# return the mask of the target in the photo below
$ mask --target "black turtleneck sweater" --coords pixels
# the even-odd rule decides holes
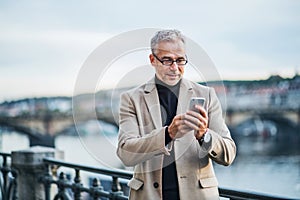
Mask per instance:
[[[161,109],[162,122],[163,126],[169,126],[176,114],[180,84],[180,80],[175,86],[170,86],[160,81],[156,76],[155,81],[158,93]],[[174,149],[173,147],[171,153],[170,151],[170,156],[164,156],[164,160],[162,172],[162,182],[163,196],[163,200],[179,200],[179,193],[178,188],[177,173],[175,160],[174,155]],[[165,136],[165,146],[172,140],[169,135],[166,127]]]

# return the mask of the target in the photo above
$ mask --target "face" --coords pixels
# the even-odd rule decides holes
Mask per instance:
[[[179,40],[175,42],[167,42],[169,41],[159,43],[154,53],[156,55],[150,54],[149,58],[152,65],[155,69],[157,78],[168,85],[172,86],[177,84],[181,79],[184,73],[184,65],[179,65],[175,62],[170,66],[163,65],[159,60],[165,60],[169,59],[174,60],[182,59],[186,60],[185,47],[183,42]]]

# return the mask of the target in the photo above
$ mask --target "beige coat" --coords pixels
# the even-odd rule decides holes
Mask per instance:
[[[119,157],[126,166],[134,166],[134,175],[128,184],[130,188],[130,199],[139,200],[158,200],[162,199],[162,173],[163,157],[170,155],[170,150],[174,148],[178,180],[180,200],[207,199],[219,199],[218,188],[218,183],[213,169],[212,160],[218,163],[226,166],[232,163],[236,154],[236,147],[228,129],[223,120],[221,107],[216,95],[215,91],[211,88],[200,85],[182,78],[178,102],[177,114],[187,112],[189,101],[191,97],[203,97],[207,100],[204,105],[208,113],[209,118],[208,133],[211,137],[211,141],[200,146],[192,131],[184,136],[173,141],[167,146],[165,146],[165,129],[162,125],[160,105],[154,78],[145,84],[121,95],[119,129],[119,139],[117,153]]]

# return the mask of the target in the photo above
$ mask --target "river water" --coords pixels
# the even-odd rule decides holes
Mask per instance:
[[[235,161],[231,166],[226,167],[215,164],[215,169],[220,187],[259,192],[267,194],[277,195],[300,199],[300,154],[299,145],[292,140],[285,141],[283,146],[279,140],[274,138],[246,137],[235,137],[238,149],[238,153]],[[57,148],[65,152],[65,161],[98,167],[120,168],[124,169],[124,167],[115,154],[117,141],[117,130],[110,130],[110,134],[87,134],[79,136],[77,135],[61,135],[55,138],[55,144]],[[19,133],[13,132],[2,131],[0,149],[3,152],[8,152],[25,149],[29,148],[29,142],[27,136]]]

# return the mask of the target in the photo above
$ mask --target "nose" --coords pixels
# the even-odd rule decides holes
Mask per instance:
[[[178,68],[178,64],[175,62],[173,62],[171,66],[170,64],[170,69],[173,70],[177,70]]]

